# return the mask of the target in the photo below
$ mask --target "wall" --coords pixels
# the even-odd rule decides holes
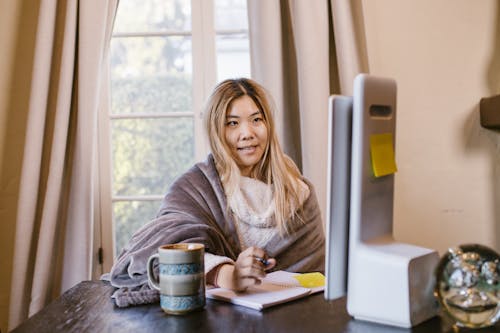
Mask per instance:
[[[363,0],[370,70],[371,74],[393,77],[398,85],[396,161],[398,165],[395,189],[395,234],[397,239],[436,249],[442,254],[448,247],[464,243],[478,242],[500,251],[500,133],[482,128],[479,123],[479,102],[481,98],[500,93],[500,49],[499,6],[496,0],[471,1],[465,0],[427,0],[411,1],[389,0]]]
[[[25,131],[26,115],[28,103],[34,40],[34,32],[39,4],[37,0],[0,0],[0,74],[0,126],[0,264],[0,328],[2,332],[7,332],[8,309],[10,291],[17,202]]]

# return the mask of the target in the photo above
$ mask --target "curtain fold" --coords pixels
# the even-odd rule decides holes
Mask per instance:
[[[331,8],[333,20],[333,28],[335,39],[335,45],[338,62],[338,73],[340,84],[340,94],[352,96],[353,83],[355,76],[360,73],[369,73],[368,55],[367,50],[362,4],[361,0],[331,0]]]
[[[98,107],[100,98],[101,73],[107,64],[106,57],[118,0],[87,0],[83,1],[59,0],[41,0],[39,12],[25,145],[19,195],[9,313],[9,330],[14,328],[27,318],[37,312],[63,291],[82,280],[89,279],[92,271],[93,204],[93,176]]]
[[[368,71],[361,0],[313,0],[309,1],[295,0],[248,0],[248,8],[251,56],[252,60],[252,77],[267,87],[276,102],[277,110],[276,118],[278,135],[285,151],[297,164],[315,186],[322,212],[326,212],[326,202],[328,98],[330,94],[340,94],[351,95],[353,79],[359,73]]]

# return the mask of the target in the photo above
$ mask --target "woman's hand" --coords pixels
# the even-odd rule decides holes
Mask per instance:
[[[238,291],[242,291],[253,285],[260,284],[262,279],[266,276],[265,271],[275,267],[277,261],[273,258],[268,258],[266,253],[263,249],[256,247],[249,247],[239,255],[234,265],[224,265],[221,267],[218,275],[217,284],[222,287]]]

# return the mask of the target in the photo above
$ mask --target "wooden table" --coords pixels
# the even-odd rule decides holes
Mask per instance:
[[[183,316],[166,315],[157,304],[146,305],[120,309],[115,306],[111,296],[113,289],[106,281],[85,281],[72,288],[45,308],[15,329],[12,333],[33,332],[41,333],[74,332],[192,332],[298,332],[302,333],[307,332],[391,333],[408,332],[453,332],[451,322],[438,316],[410,329],[406,329],[375,324],[352,319],[346,311],[346,298],[328,302],[324,300],[322,293],[267,309],[262,312],[213,300],[207,300],[206,308]],[[473,332],[500,332],[500,325]]]

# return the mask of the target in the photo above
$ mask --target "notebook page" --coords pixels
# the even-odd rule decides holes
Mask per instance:
[[[207,289],[206,294],[207,298],[217,299],[229,302],[233,304],[240,305],[260,310],[271,306],[290,301],[306,296],[310,293],[310,289],[299,287],[284,287],[276,285],[263,283],[261,285],[249,287],[245,292],[235,292],[231,290],[219,288],[215,289]]]
[[[314,293],[320,292],[324,290],[324,276],[319,273],[312,273],[315,274],[320,274],[323,278],[323,284],[312,287],[303,286],[296,277],[303,276],[303,277],[311,273],[302,274],[300,273],[294,273],[283,271],[274,271],[276,272],[268,273],[263,280],[267,283],[275,284],[289,287],[293,286],[298,287],[303,287],[311,289],[311,292]]]
[[[245,292],[236,292],[231,290],[220,288],[206,289],[206,297],[225,301],[232,303],[260,310],[278,304],[294,300],[306,296],[311,293],[311,289],[307,288],[301,287],[297,280],[287,274],[281,274],[278,272],[269,273],[262,281],[261,285],[256,285],[249,287]]]

